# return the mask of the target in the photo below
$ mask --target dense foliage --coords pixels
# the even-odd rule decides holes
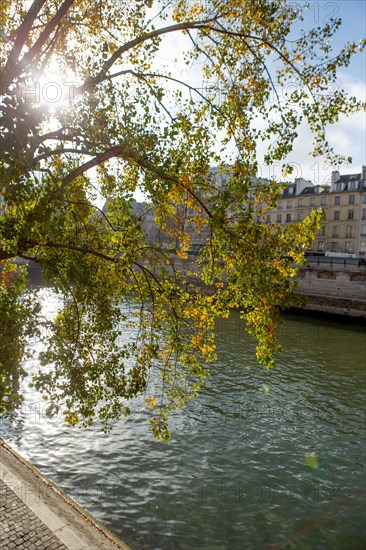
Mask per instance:
[[[40,357],[42,367],[34,382],[49,399],[51,410],[61,409],[69,423],[91,422],[95,416],[107,421],[129,412],[129,399],[144,393],[152,365],[160,371],[162,381],[155,394],[146,396],[147,406],[157,411],[151,423],[157,438],[168,438],[167,410],[178,408],[198,390],[206,374],[206,363],[214,357],[214,324],[217,317],[228,317],[231,308],[240,308],[247,330],[258,340],[257,357],[261,364],[270,367],[278,347],[275,333],[279,312],[292,301],[295,272],[288,259],[300,262],[321,217],[321,212],[288,227],[262,223],[278,197],[280,187],[276,181],[255,183],[258,141],[269,143],[265,163],[282,162],[284,171],[300,124],[305,120],[314,134],[314,154],[340,160],[327,144],[326,127],[338,120],[339,114],[360,110],[361,104],[334,86],[337,69],[348,65],[351,55],[365,46],[351,43],[334,55],[329,44],[340,23],[330,19],[323,28],[291,34],[294,24],[301,28],[301,7],[285,0],[214,0],[210,1],[84,0],[2,0],[0,8],[1,119],[0,142],[1,187],[0,226],[1,385],[3,407],[11,405],[27,338],[34,330],[39,309],[31,292],[24,293],[23,277],[9,274],[15,257],[38,262],[45,277],[63,297],[63,307],[47,329],[47,345]],[[137,190],[153,205],[155,219],[164,237],[159,245],[143,231],[143,221],[130,206]],[[194,263],[185,261],[194,232],[204,235],[206,244]],[[226,186],[220,187],[210,171],[213,166],[229,176]],[[106,211],[100,211],[100,195],[109,201]],[[291,85],[285,101],[278,91]]]

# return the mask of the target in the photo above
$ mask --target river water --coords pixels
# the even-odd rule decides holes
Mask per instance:
[[[133,415],[116,423],[112,432],[105,434],[96,426],[86,429],[70,428],[57,418],[50,420],[43,414],[44,406],[35,391],[25,387],[26,397],[24,405],[16,415],[2,419],[1,435],[24,456],[115,533],[136,549],[179,549],[230,550],[275,548],[323,550],[364,549],[366,541],[365,499],[366,495],[365,421],[366,357],[365,325],[289,315],[280,336],[285,348],[275,370],[267,371],[255,363],[253,342],[243,332],[239,316],[234,314],[218,326],[218,359],[211,369],[212,373],[199,397],[187,405],[183,412],[173,414],[171,425],[172,439],[168,442],[156,442],[150,432],[148,421],[151,411],[147,410],[143,398],[135,403]],[[52,289],[43,289],[48,295],[48,303],[52,305]]]

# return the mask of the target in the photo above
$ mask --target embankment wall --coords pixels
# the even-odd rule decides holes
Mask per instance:
[[[312,311],[318,311],[331,314],[345,315],[353,317],[366,318],[366,266],[338,265],[329,266],[322,264],[318,265],[314,264],[310,264],[300,268],[297,278],[298,282],[297,292],[302,295],[306,296],[307,302],[305,309]]]

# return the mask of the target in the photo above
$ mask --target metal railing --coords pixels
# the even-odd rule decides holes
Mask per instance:
[[[351,258],[331,257],[321,256],[317,257],[307,257],[306,259],[307,263],[314,263],[317,265],[326,264],[331,266],[335,265],[352,266],[364,267],[366,270],[366,260],[362,258]]]

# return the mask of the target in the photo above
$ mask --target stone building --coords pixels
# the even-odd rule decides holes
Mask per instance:
[[[338,171],[333,171],[330,185],[313,185],[311,181],[301,178],[297,178],[292,182],[286,184],[275,207],[262,218],[258,222],[279,224],[284,228],[289,224],[300,223],[311,211],[321,208],[325,211],[321,229],[317,231],[312,247],[308,252],[315,254],[322,255],[327,253],[336,255],[349,254],[366,257],[366,169],[364,165],[360,173],[340,175]],[[178,249],[180,245],[169,237],[169,231],[160,229],[154,219],[154,209],[150,203],[132,203],[134,213],[141,221],[150,242],[165,248]],[[191,241],[188,253],[194,255],[198,254],[209,238],[209,229],[206,225],[202,230],[197,232],[194,220],[196,213],[187,208],[182,207],[184,211],[174,219],[168,220],[168,224],[181,224],[181,231],[190,233]],[[223,190],[229,178],[228,171],[222,172],[212,167],[210,173],[217,192]],[[253,190],[255,186],[268,183],[268,180],[253,177],[253,188],[248,198],[254,197]]]
[[[275,209],[271,210],[268,214],[266,222],[270,223],[274,222],[284,227],[288,224],[300,222],[308,216],[311,211],[321,208],[325,209],[325,215],[321,229],[317,233],[311,249],[312,252],[318,252],[322,253],[326,251],[327,225],[328,216],[327,213],[329,202],[329,186],[323,185],[314,186],[311,182],[302,178],[296,178],[294,182],[288,184],[281,192],[281,196],[276,205]]]
[[[366,167],[363,165],[361,173],[354,174],[340,175],[338,171],[333,172],[329,193],[329,202],[327,236],[327,247],[330,252],[356,254],[360,256],[365,256],[366,250]]]
[[[310,251],[314,253],[353,254],[361,257],[366,255],[366,169],[364,165],[360,173],[340,175],[338,171],[333,171],[330,185],[315,185],[301,178],[295,179],[294,183],[287,184],[276,204],[276,208],[270,211],[265,222],[281,224],[284,228],[288,223],[298,223],[307,216],[311,210],[320,208],[324,209],[325,214],[321,228],[317,233]]]

